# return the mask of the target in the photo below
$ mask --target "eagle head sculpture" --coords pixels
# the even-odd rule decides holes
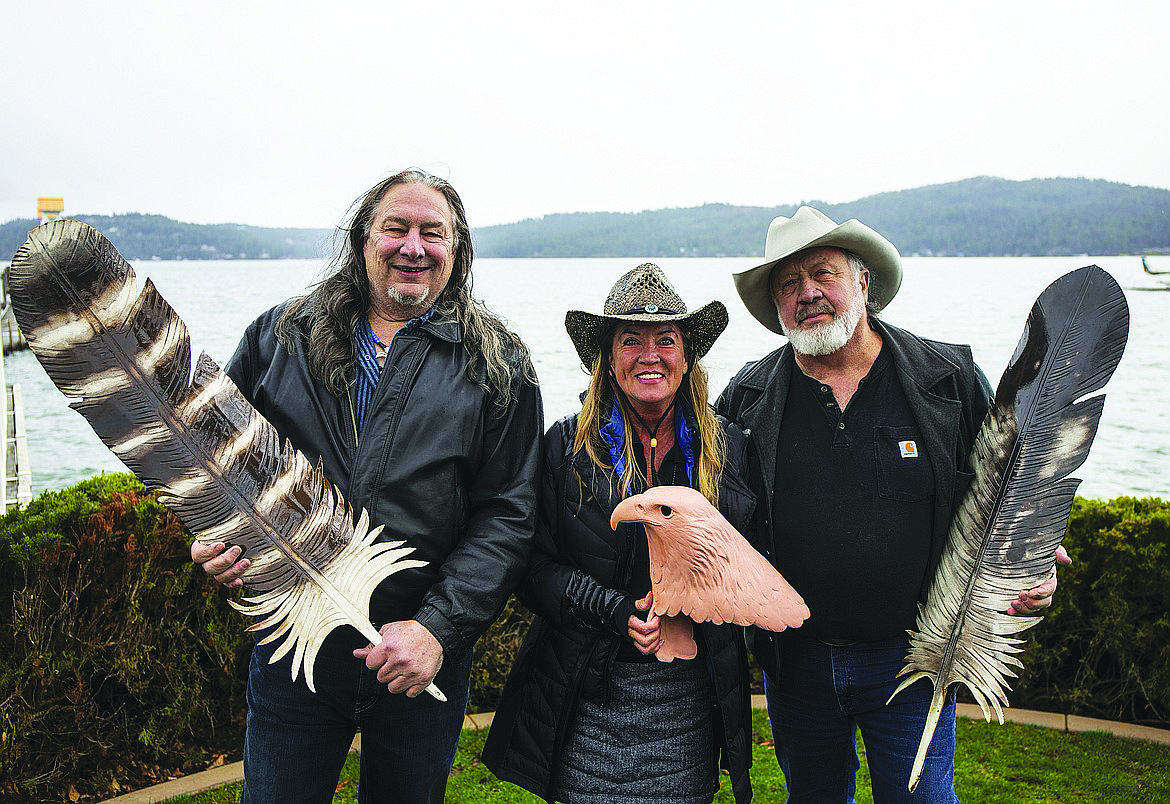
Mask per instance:
[[[615,530],[620,522],[641,522],[645,527],[648,541],[653,604],[650,611],[662,617],[676,617],[679,613],[693,620],[758,626],[776,632],[800,626],[811,614],[802,598],[775,569],[697,490],[681,486],[658,486],[623,500],[612,512],[610,525]],[[665,636],[669,643],[669,626]]]

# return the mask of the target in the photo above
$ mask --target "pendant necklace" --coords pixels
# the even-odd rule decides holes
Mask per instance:
[[[628,404],[629,410],[650,436],[650,455],[647,467],[647,489],[655,485],[655,459],[657,443],[657,434],[662,424],[675,407],[675,402],[673,401],[655,424],[653,431],[636,410],[632,404]]]
[[[369,331],[374,344],[374,357],[380,368],[381,367],[388,351],[388,347],[381,341],[373,330],[371,325]]]

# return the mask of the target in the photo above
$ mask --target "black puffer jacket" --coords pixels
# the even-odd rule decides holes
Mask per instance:
[[[556,770],[579,697],[603,698],[608,669],[622,639],[613,626],[613,613],[624,601],[633,551],[632,523],[623,523],[616,535],[609,527],[610,514],[621,500],[620,492],[585,454],[570,454],[578,417],[574,415],[555,423],[546,436],[539,519],[532,567],[517,594],[536,616],[510,673],[483,752],[483,761],[497,775],[551,801]],[[715,724],[720,740],[723,767],[728,768],[737,802],[750,802],[750,691],[743,628],[702,623],[700,627],[720,712]],[[746,437],[738,427],[720,419],[728,440],[728,453],[720,490],[720,511],[744,534],[751,533],[750,522],[755,512],[755,497],[744,481]]]
[[[466,375],[466,354],[458,322],[438,315],[399,332],[392,342],[360,434],[356,440],[349,393],[339,398],[324,390],[308,372],[303,341],[292,354],[277,342],[273,329],[280,307],[267,311],[249,326],[226,370],[249,401],[312,463],[322,462],[325,474],[355,509],[366,508],[374,525],[385,525],[381,540],[404,538],[428,565],[395,573],[378,586],[371,601],[371,619],[376,627],[391,621],[415,618],[437,637],[449,662],[466,653],[497,615],[527,565],[534,529],[542,410],[539,389],[516,376],[512,406],[501,414],[489,394]],[[337,629],[350,641],[366,643],[350,629]]]

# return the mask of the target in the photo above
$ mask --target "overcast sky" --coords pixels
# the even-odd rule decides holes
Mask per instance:
[[[148,212],[197,223],[236,222],[267,226],[330,227],[339,221],[354,198],[384,175],[414,164],[450,179],[462,195],[473,227],[568,211],[629,211],[715,202],[770,206],[815,199],[836,203],[878,193],[990,174],[1015,179],[1080,176],[1170,189],[1170,3],[1160,0],[962,2],[604,2],[265,2],[23,2],[0,0],[0,221],[34,216],[37,196],[64,197],[67,214]]]

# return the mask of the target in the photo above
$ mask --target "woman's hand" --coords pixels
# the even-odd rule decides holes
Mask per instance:
[[[660,617],[652,613],[649,618],[642,620],[632,614],[628,619],[628,635],[640,653],[647,656],[656,654],[663,644],[663,638],[660,626]],[[643,598],[635,602],[635,606],[639,611],[646,612],[650,610],[653,604],[653,592],[651,591]]]

